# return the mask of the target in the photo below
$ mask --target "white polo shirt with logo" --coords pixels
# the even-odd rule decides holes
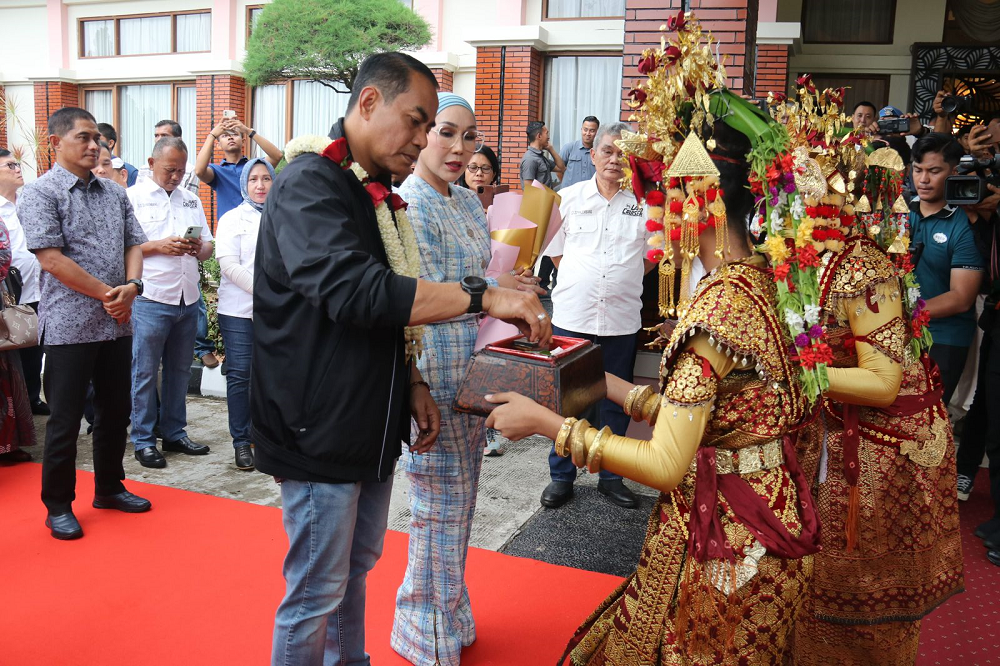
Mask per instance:
[[[562,198],[560,209],[563,223],[546,250],[546,256],[561,257],[556,288],[552,292],[553,325],[574,332],[602,336],[630,335],[641,329],[641,298],[645,271],[644,262],[648,238],[653,235],[646,230],[646,213],[629,191],[619,191],[609,201],[600,194],[595,177],[559,191]]]
[[[213,240],[200,199],[186,188],[179,187],[169,194],[152,179],[148,177],[126,190],[132,204],[136,217],[150,242],[174,236],[182,237],[189,226],[201,226],[200,238],[204,244]],[[196,303],[200,297],[200,275],[197,258],[190,255],[172,256],[158,254],[143,257],[143,297],[168,305],[179,305],[182,299],[187,306]]]

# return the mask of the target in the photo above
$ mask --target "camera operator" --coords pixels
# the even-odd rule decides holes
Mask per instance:
[[[966,212],[959,207],[948,205],[945,199],[945,186],[948,176],[954,174],[962,155],[961,147],[952,136],[939,133],[929,133],[914,144],[912,152],[913,180],[918,198],[911,203],[910,225],[913,248],[922,248],[915,271],[931,320],[929,325],[934,341],[930,354],[939,366],[944,387],[943,401],[948,404],[961,376],[976,327],[975,302],[981,283],[985,265],[976,243]]]

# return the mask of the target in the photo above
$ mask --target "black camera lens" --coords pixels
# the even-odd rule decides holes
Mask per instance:
[[[944,112],[948,114],[971,111],[972,107],[972,97],[968,95],[961,96],[949,95],[942,100],[941,105]]]

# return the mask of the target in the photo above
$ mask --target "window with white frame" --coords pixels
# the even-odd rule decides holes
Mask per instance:
[[[184,140],[188,147],[190,161],[193,161],[198,148],[197,138],[196,89],[192,82],[175,83],[130,84],[101,88],[89,88],[83,90],[83,105],[98,121],[112,124],[117,129],[118,139],[117,154],[127,162],[136,166],[145,165],[154,145],[154,127],[159,120],[172,119],[181,125]]]
[[[543,118],[549,130],[551,143],[559,150],[567,143],[580,139],[581,120],[587,116],[596,116],[602,124],[620,121],[622,56],[557,56],[548,58],[545,64],[544,83]]]
[[[80,21],[80,56],[84,58],[126,55],[143,55],[177,53],[207,52],[211,50],[211,13],[207,11],[197,11],[146,15],[84,19]]]
[[[544,0],[545,4],[544,14],[546,19],[579,19],[602,18],[620,18],[625,16],[625,0]]]
[[[261,86],[254,89],[253,100],[253,128],[280,148],[292,137],[313,134],[324,136],[328,134],[333,124],[345,114],[350,95],[319,82],[308,80],[293,80],[276,84]]]

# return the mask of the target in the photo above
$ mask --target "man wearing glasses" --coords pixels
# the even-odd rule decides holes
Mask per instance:
[[[22,168],[11,152],[5,149],[0,149],[0,217],[7,228],[12,251],[12,264],[20,273],[22,283],[19,303],[30,305],[37,314],[40,297],[39,278],[39,264],[34,254],[28,250],[24,232],[16,211],[16,202],[18,189],[23,186]],[[46,403],[41,400],[41,383],[42,349],[40,344],[32,347],[21,349],[20,354],[26,384],[33,414],[40,415],[48,415],[50,411]]]

